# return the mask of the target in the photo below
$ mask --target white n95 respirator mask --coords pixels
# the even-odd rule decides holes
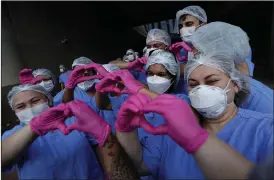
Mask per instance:
[[[194,33],[196,28],[194,27],[196,26],[193,26],[189,27],[185,27],[180,29],[180,36],[183,41],[187,42],[191,42],[191,37]]]
[[[224,112],[229,104],[227,102],[227,94],[230,90],[231,89],[227,89],[229,85],[231,80],[230,79],[227,85],[224,89],[218,87],[205,85],[200,85],[196,87],[189,92],[189,96],[191,104],[200,114],[206,118],[211,119],[215,119],[221,116]]]
[[[170,88],[171,84],[171,80],[164,78],[154,75],[154,76],[147,77],[147,83],[150,90],[155,92],[159,94],[163,94],[164,93]]]
[[[135,59],[134,55],[129,55],[127,56],[125,61],[130,62],[134,60],[135,60]]]
[[[25,124],[29,124],[30,121],[35,117],[37,117],[43,112],[50,108],[48,105],[48,102],[41,104],[25,110],[21,111],[17,113],[16,114],[16,115],[20,121],[21,122]]]
[[[84,91],[86,91],[92,88],[93,86],[96,82],[95,80],[88,80],[83,82],[82,82],[78,84],[77,83],[77,87]]]
[[[50,81],[43,81],[40,83],[38,84],[44,87],[48,92],[50,92],[54,89],[54,85],[52,80],[48,80]]]

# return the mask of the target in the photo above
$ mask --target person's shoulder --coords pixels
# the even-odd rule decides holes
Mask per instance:
[[[4,132],[2,136],[2,140],[4,140],[9,136],[13,134],[22,128],[24,127],[22,126],[24,125],[20,124],[18,125],[17,125],[11,129]]]
[[[272,89],[261,82],[251,77],[247,76],[246,77],[248,80],[250,84],[251,90],[252,92],[252,88],[256,88],[258,90],[262,90],[266,91],[268,90],[273,92],[273,91]]]
[[[172,94],[175,96],[180,99],[185,101],[189,104],[190,104],[190,100],[189,97],[185,94],[179,93],[175,93],[177,94]]]
[[[273,125],[273,114],[271,113],[263,113],[250,110],[246,109],[243,109],[239,108],[239,111],[237,115],[241,119],[243,120],[244,119],[250,124],[258,124],[256,125],[262,124],[266,124]]]

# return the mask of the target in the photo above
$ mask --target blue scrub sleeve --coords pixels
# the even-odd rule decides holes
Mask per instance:
[[[152,174],[155,178],[156,177],[159,171],[160,166],[161,162],[161,159],[163,155],[163,145],[164,136],[160,135],[155,135],[157,136],[151,135],[147,135],[149,136],[145,136],[139,141],[141,142],[142,150],[143,160],[146,166]]]
[[[124,95],[113,97],[109,95],[110,96],[108,96],[110,100],[110,102],[112,106],[113,111],[116,117],[117,115],[117,114],[120,108],[124,102],[128,99],[129,95],[127,94],[122,94]]]
[[[274,155],[273,149],[274,145],[273,134],[273,119],[271,119],[267,122],[270,122],[270,125],[267,125],[262,128],[262,130],[261,137],[260,137],[263,142],[264,140],[264,144],[260,150],[260,152],[258,158],[258,162],[261,163],[265,161],[266,161],[269,156],[274,157],[273,155]],[[272,116],[271,114],[270,116]]]
[[[53,106],[58,106],[56,105],[62,104],[62,99],[64,94],[64,90],[61,91],[57,94],[54,96],[53,101]]]
[[[185,101],[189,104],[191,104],[190,101],[189,97],[187,95],[183,94],[176,94],[174,95],[180,99],[184,100]]]
[[[2,136],[2,141],[3,141],[8,137],[16,132],[22,128],[24,126],[18,125],[16,126],[12,129],[5,132]],[[13,171],[16,166],[16,164],[14,164],[9,167],[3,168],[3,166],[1,172],[5,173],[9,173]]]
[[[64,81],[62,77],[64,77],[61,75],[63,75],[62,73],[59,77],[59,83],[64,83]]]

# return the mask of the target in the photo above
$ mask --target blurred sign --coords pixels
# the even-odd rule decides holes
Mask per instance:
[[[135,27],[133,29],[137,31],[141,35],[146,37],[147,33],[152,29],[156,28],[161,29],[167,32],[171,35],[176,33],[177,35],[178,26],[178,22],[177,24],[176,19],[168,19],[170,20],[159,21],[161,22],[156,22],[148,24]]]

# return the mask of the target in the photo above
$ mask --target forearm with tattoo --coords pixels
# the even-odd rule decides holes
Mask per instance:
[[[115,180],[126,180],[124,179],[131,180],[140,179],[138,172],[134,166],[133,162],[130,159],[124,150],[119,143],[115,136],[111,135],[110,135],[106,141],[103,147],[98,146],[96,150],[97,152],[98,158],[105,172],[105,176],[108,176],[104,179]]]

